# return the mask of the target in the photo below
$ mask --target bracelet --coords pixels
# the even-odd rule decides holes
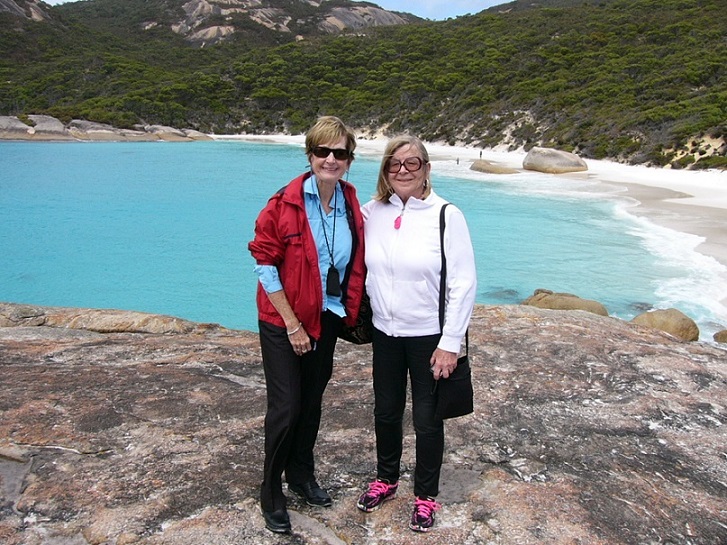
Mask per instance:
[[[287,335],[290,336],[294,334],[300,330],[303,324],[301,323],[303,322],[299,322],[298,326],[291,331],[287,331]]]

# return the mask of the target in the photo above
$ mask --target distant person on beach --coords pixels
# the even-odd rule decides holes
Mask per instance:
[[[364,286],[363,221],[355,187],[342,179],[354,161],[355,133],[337,117],[327,116],[319,119],[306,135],[305,150],[311,170],[298,176],[272,196],[256,220],[254,240],[249,243],[249,249],[255,260],[258,277],[257,302],[261,350],[267,390],[267,411],[265,419],[265,457],[261,490],[261,506],[267,529],[277,533],[289,533],[291,527],[282,486],[283,472],[289,489],[312,506],[330,507],[333,499],[316,481],[313,451],[320,425],[322,397],[332,375],[333,357],[338,334],[344,320],[352,326],[359,308]]]
[[[415,532],[428,532],[434,523],[434,512],[441,507],[437,500],[444,447],[444,421],[435,417],[436,396],[432,392],[436,380],[448,378],[457,365],[457,357],[470,320],[476,293],[476,274],[473,250],[467,225],[461,211],[451,204],[445,211],[446,222],[444,247],[447,263],[447,289],[443,330],[439,320],[439,299],[441,262],[439,213],[446,201],[433,192],[430,177],[431,166],[426,148],[419,138],[402,136],[391,140],[386,147],[380,168],[375,197],[364,206],[367,278],[366,285],[373,312],[373,382],[375,401],[374,413],[377,456],[376,478],[358,499],[357,508],[370,513],[396,494],[399,484],[408,375],[411,381],[413,423],[416,436],[416,463],[414,473],[414,507],[409,526]]]

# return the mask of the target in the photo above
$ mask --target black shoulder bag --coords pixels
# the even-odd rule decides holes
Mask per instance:
[[[373,315],[368,294],[364,291],[362,298],[356,323],[352,326],[342,325],[338,337],[351,343],[361,345],[371,343],[373,336]]]
[[[353,326],[342,325],[337,337],[354,344],[361,345],[371,343],[373,336],[373,315],[369,297],[364,286],[364,291],[361,299],[357,321]],[[355,232],[354,224],[351,212],[349,208],[348,201],[346,204],[347,216],[352,234]]]
[[[445,419],[458,417],[472,413],[474,408],[472,379],[469,361],[469,338],[467,329],[465,336],[465,354],[458,357],[456,370],[445,379],[435,380],[432,392],[437,397],[435,415],[436,419]],[[446,297],[446,259],[444,247],[445,209],[449,203],[442,205],[440,213],[440,249],[442,263],[441,267],[439,313],[440,327],[443,331],[444,321],[444,313]]]

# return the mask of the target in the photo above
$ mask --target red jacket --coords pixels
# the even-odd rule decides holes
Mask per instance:
[[[272,265],[277,267],[283,288],[293,310],[311,337],[317,340],[320,336],[323,296],[316,244],[308,222],[303,194],[303,183],[312,174],[308,172],[296,178],[270,198],[256,220],[254,240],[249,243],[248,248],[258,265]],[[347,214],[353,240],[352,255],[342,282],[342,301],[347,314],[343,322],[353,326],[357,317],[365,281],[363,218],[354,185],[340,179],[346,203]],[[260,320],[285,328],[284,321],[271,303],[262,286],[258,281],[257,294],[258,316]]]

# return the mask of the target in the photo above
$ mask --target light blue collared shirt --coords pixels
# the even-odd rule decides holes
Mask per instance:
[[[329,204],[336,207],[327,215],[321,204],[318,188],[314,174],[304,182],[304,197],[307,217],[317,247],[319,268],[322,282],[323,304],[323,311],[329,310],[343,318],[346,314],[340,296],[331,296],[326,293],[326,285],[330,260],[329,246],[332,250],[334,263],[342,283],[345,277],[346,268],[350,260],[352,251],[352,236],[347,218],[345,199],[341,186],[337,182],[335,192]],[[272,293],[283,289],[277,267],[270,265],[255,265],[255,270],[266,293]],[[335,218],[335,238],[334,235],[334,216]]]

